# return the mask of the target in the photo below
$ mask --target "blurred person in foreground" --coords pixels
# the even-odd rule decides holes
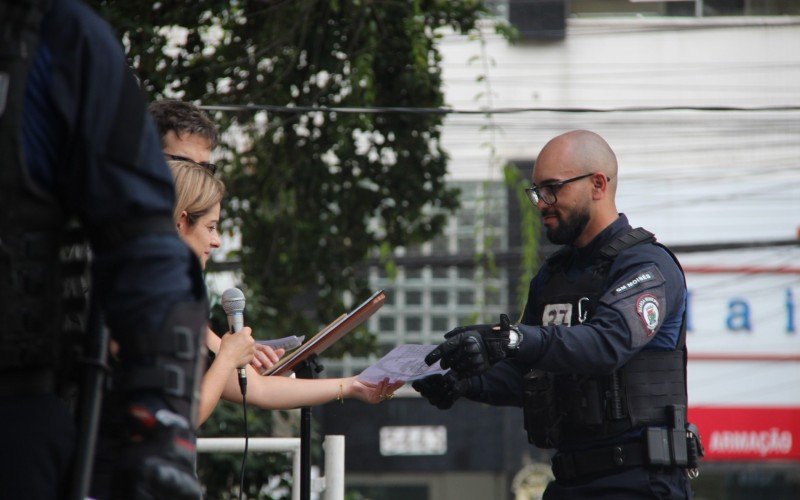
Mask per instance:
[[[173,182],[160,151],[158,137],[137,83],[109,26],[83,4],[74,0],[18,1],[1,0],[0,5],[0,154],[3,158],[0,189],[0,303],[4,320],[0,340],[0,492],[3,498],[50,499],[85,494],[81,479],[70,484],[70,473],[90,455],[75,450],[91,450],[91,412],[76,415],[76,407],[100,394],[81,382],[84,373],[101,367],[105,348],[94,358],[88,346],[101,343],[105,323],[120,349],[114,392],[120,406],[120,442],[116,453],[108,458],[115,491],[108,497],[194,499],[202,495],[193,470],[195,416],[199,375],[200,341],[208,311],[198,259],[177,236],[171,217],[174,200]]]
[[[688,475],[692,473],[701,450],[695,429],[686,423],[686,284],[678,260],[645,229],[633,229],[624,215],[617,212],[615,201],[618,177],[616,156],[604,139],[591,131],[577,130],[557,136],[544,146],[534,166],[533,185],[525,191],[541,214],[549,241],[564,246],[549,258],[531,282],[528,299],[520,324],[512,324],[504,314],[498,325],[460,326],[445,335],[445,340],[426,357],[428,364],[440,359],[442,367],[452,371],[413,383],[414,388],[440,409],[449,408],[459,396],[494,405],[522,406],[529,441],[538,447],[557,450],[551,461],[555,480],[547,486],[543,499],[611,498],[616,499],[664,498],[677,499],[692,498]]]

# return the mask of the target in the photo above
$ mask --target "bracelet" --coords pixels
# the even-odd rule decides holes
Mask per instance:
[[[340,382],[339,385],[339,393],[336,399],[338,401],[342,404],[344,403],[344,396],[343,383]]]

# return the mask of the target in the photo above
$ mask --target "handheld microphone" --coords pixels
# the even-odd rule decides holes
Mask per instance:
[[[230,333],[238,332],[244,328],[243,315],[245,304],[245,298],[243,292],[237,288],[231,288],[222,293],[221,304],[227,316]],[[247,380],[245,366],[237,368],[240,389],[243,395],[246,393]]]

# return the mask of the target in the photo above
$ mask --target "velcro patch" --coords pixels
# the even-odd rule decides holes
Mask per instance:
[[[631,280],[623,284],[615,289],[613,293],[616,295],[623,293],[641,285],[642,284],[651,281],[655,278],[653,273],[649,271],[645,271],[640,274]]]

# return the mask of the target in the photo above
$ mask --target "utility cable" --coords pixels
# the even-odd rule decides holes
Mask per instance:
[[[577,107],[518,107],[475,109],[412,107],[361,107],[355,106],[349,107],[295,106],[256,104],[231,104],[229,105],[207,105],[199,107],[208,111],[235,112],[245,111],[250,112],[265,111],[274,113],[293,114],[310,113],[314,112],[352,114],[401,114],[434,115],[486,115],[548,112],[577,114],[586,113],[631,113],[668,111],[733,112],[794,111],[800,111],[800,106],[754,106],[750,107],[728,106],[644,106],[601,108]]]

